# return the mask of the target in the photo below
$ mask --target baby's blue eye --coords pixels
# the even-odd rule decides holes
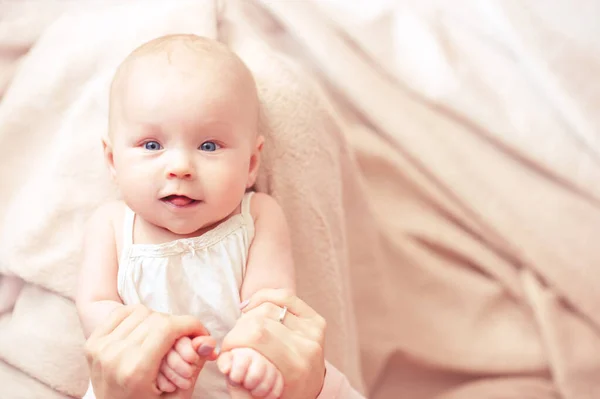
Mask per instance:
[[[162,149],[161,144],[156,141],[149,141],[145,143],[144,142],[144,147],[146,150],[155,151]]]
[[[204,142],[200,147],[201,150],[204,151],[211,152],[215,151],[220,148],[220,146],[214,142],[210,141],[206,141],[208,142]]]

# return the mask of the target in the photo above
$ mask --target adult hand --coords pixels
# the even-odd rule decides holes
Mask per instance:
[[[202,345],[216,345],[214,340],[198,320],[190,316],[175,316],[151,311],[142,305],[120,307],[113,312],[105,323],[97,328],[88,339],[85,347],[95,396],[99,399],[153,399],[157,398],[184,399],[191,398],[193,387],[187,390],[178,390],[172,393],[163,393],[155,386],[161,362],[177,340],[185,336],[195,337],[193,340],[195,349]],[[207,358],[199,358],[193,378],[194,383]]]
[[[219,369],[225,370],[230,367],[233,357],[231,349],[247,347],[253,348],[274,363],[283,376],[285,383],[282,399],[315,399],[320,392],[324,382],[325,373],[324,342],[326,323],[323,317],[296,296],[284,290],[270,289],[263,289],[252,296],[249,303],[244,307],[242,316],[224,340],[218,362]],[[278,320],[285,305],[287,312],[282,322]]]

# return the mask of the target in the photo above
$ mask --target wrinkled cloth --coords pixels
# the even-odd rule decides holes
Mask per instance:
[[[114,5],[97,3],[93,9],[69,10],[45,29],[20,64],[0,104],[0,144],[11,149],[2,160],[0,173],[3,189],[0,205],[2,225],[0,248],[0,273],[15,275],[27,282],[15,299],[14,308],[0,317],[0,357],[9,367],[2,369],[0,380],[11,380],[0,387],[0,396],[17,397],[82,396],[87,387],[88,372],[82,348],[83,338],[72,299],[75,291],[85,221],[96,207],[118,195],[102,159],[101,138],[106,129],[108,89],[111,77],[120,61],[133,49],[147,40],[170,33],[191,33],[221,39],[242,57],[253,72],[257,81],[262,109],[260,129],[266,140],[257,190],[269,192],[281,205],[291,226],[299,295],[328,319],[327,357],[358,389],[362,389],[358,344],[349,287],[345,207],[367,199],[364,193],[349,198],[345,190],[358,190],[358,173],[342,134],[307,74],[256,40],[220,36],[216,27],[222,12],[213,1],[156,2],[150,9],[145,1]],[[22,384],[29,378],[41,383]],[[15,373],[29,377],[12,378]]]
[[[269,138],[259,187],[276,195],[290,219],[303,222],[293,236],[301,296],[328,318],[327,358],[361,391],[363,380],[368,398],[455,399],[490,398],[583,399],[600,397],[600,296],[593,267],[600,264],[600,185],[600,118],[598,114],[600,59],[600,4],[590,0],[577,3],[504,0],[444,2],[438,0],[416,1],[336,1],[230,1],[215,3],[212,28],[201,31],[232,45],[261,77],[276,77],[260,90],[266,101],[263,124]],[[167,32],[170,22],[199,33],[198,14],[189,11],[184,18],[175,5],[171,14],[162,9],[125,29],[106,29],[102,21],[127,21],[116,14],[78,14],[46,28],[48,20],[37,15],[13,20],[12,31],[34,37],[35,45],[24,58],[21,50],[10,53],[18,59],[0,107],[0,143],[10,149],[2,159],[0,217],[6,230],[0,251],[0,273],[19,275],[26,281],[13,310],[0,320],[0,381],[23,398],[80,393],[86,377],[70,295],[76,268],[77,243],[73,239],[90,208],[114,195],[99,163],[79,163],[57,137],[64,136],[91,153],[100,151],[87,137],[98,134],[105,119],[104,103],[89,92],[104,89],[107,79],[98,77],[123,54],[136,29],[140,38]],[[23,48],[17,36],[2,28],[2,47]],[[277,178],[301,169],[295,180]],[[311,236],[328,237],[315,247]],[[77,38],[91,31],[85,46]],[[22,30],[28,20],[36,26]]]

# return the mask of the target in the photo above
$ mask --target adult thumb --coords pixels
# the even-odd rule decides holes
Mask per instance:
[[[204,365],[206,361],[212,361],[217,358],[216,343],[215,339],[210,336],[198,336],[192,339],[192,347],[197,354],[199,355],[199,359],[197,365],[197,369],[201,370]]]

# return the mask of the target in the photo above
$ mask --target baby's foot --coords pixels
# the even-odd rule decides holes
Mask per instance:
[[[220,355],[218,363],[219,369],[227,376],[230,384],[235,387],[242,387],[251,393],[252,397],[258,398],[277,399],[281,397],[284,386],[284,382],[283,377],[277,368],[267,359],[259,353],[252,349],[248,348],[236,348]]]
[[[214,353],[215,345],[213,338],[206,336],[197,337],[193,340],[188,337],[183,337],[177,340],[170,352],[166,355],[162,362],[157,379],[157,386],[161,391],[170,393],[178,389],[186,390],[191,388],[194,382],[194,376],[202,357],[213,361],[215,357]]]

